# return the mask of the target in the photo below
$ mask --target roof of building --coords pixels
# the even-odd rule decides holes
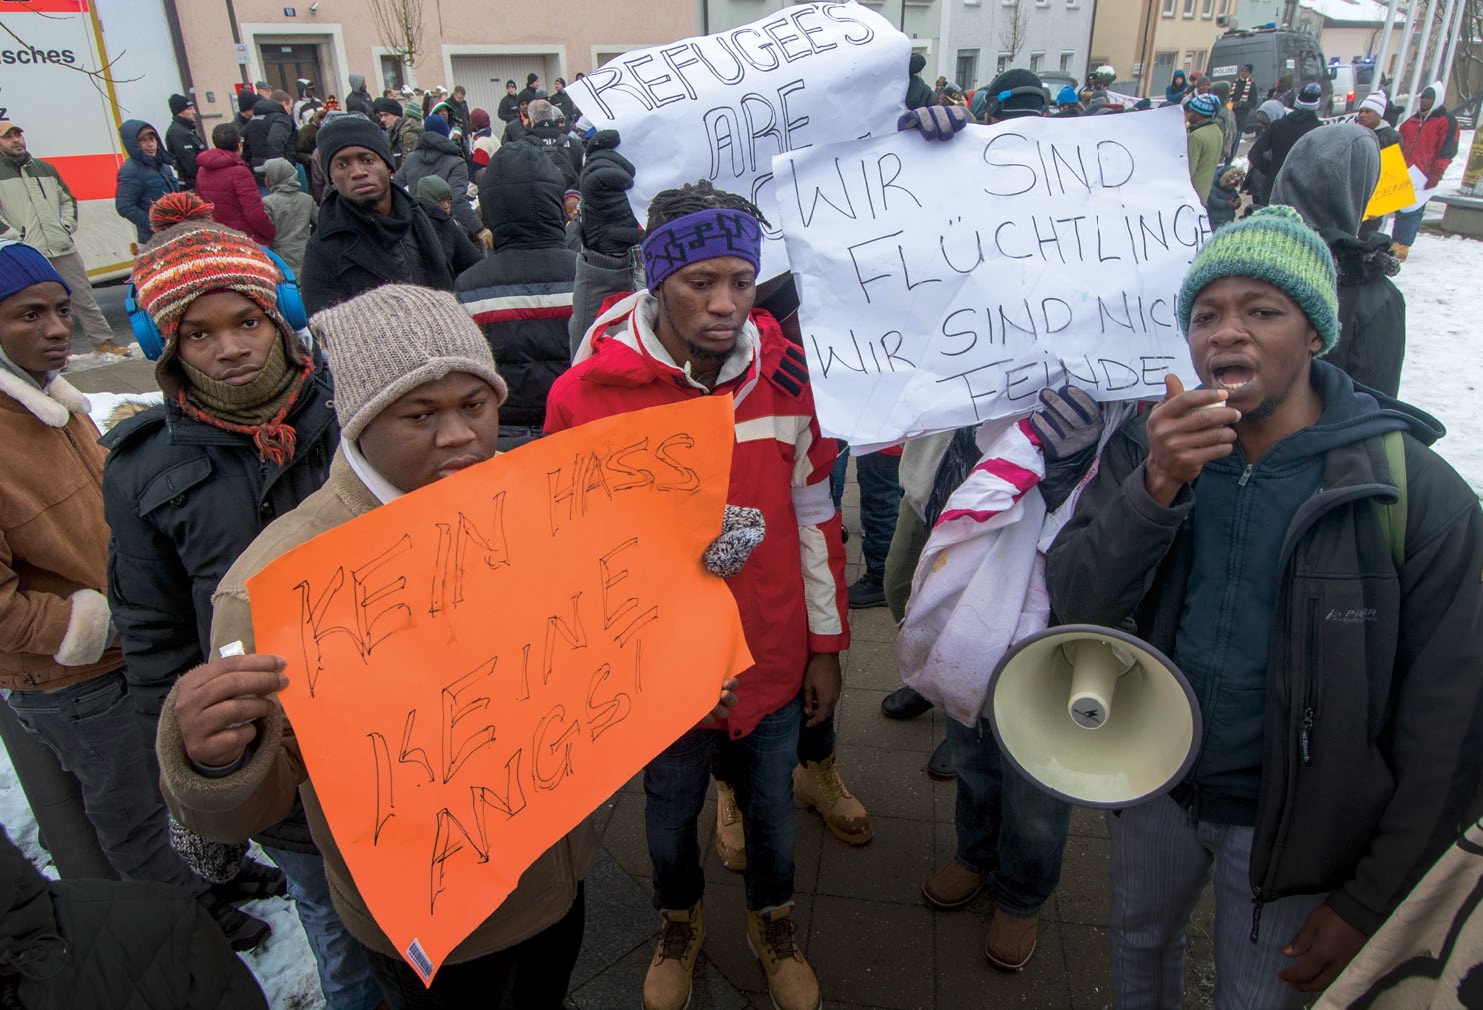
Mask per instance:
[[[1318,14],[1330,23],[1365,25],[1374,24],[1383,25],[1389,9],[1389,4],[1372,0],[1300,0],[1300,7]],[[1395,24],[1400,25],[1405,21],[1404,8],[1398,4]]]

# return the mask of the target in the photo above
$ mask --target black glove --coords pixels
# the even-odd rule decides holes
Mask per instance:
[[[1039,485],[1048,512],[1056,512],[1070,495],[1094,459],[1103,429],[1103,422],[1099,406],[1085,391],[1067,384],[1059,390],[1044,389],[1039,395],[1040,406],[1030,418],[1031,429],[1039,440],[1046,465],[1046,473]]]
[[[762,512],[755,508],[734,506],[729,504],[725,506],[721,533],[711,543],[703,554],[702,563],[709,572],[723,578],[729,578],[739,573],[751,553],[765,538],[765,521]]]

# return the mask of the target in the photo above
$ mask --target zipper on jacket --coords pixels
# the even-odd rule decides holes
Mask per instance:
[[[1238,482],[1238,487],[1245,487],[1252,475],[1255,466],[1254,462],[1246,465],[1242,474]]]
[[[1260,888],[1254,888],[1252,923],[1249,939],[1251,943],[1256,944],[1259,939],[1260,920],[1264,902],[1261,896],[1262,892]]]
[[[1311,743],[1311,732],[1314,722],[1315,708],[1311,705],[1306,705],[1303,710],[1299,739],[1299,750],[1301,759],[1304,766],[1312,766]]]

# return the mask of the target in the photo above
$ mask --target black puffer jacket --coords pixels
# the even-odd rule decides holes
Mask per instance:
[[[256,175],[261,175],[264,163],[271,158],[282,158],[291,162],[296,161],[297,129],[292,119],[281,105],[268,99],[259,99],[253,109],[253,114],[244,131],[242,155]]]
[[[482,176],[479,204],[494,236],[494,254],[459,276],[454,290],[489,341],[501,374],[509,384],[509,398],[501,408],[501,425],[543,428],[546,397],[555,379],[569,366],[567,327],[571,314],[577,255],[566,247],[562,202],[563,184],[559,173],[538,147],[523,143],[501,147]]]
[[[445,211],[435,202],[419,197],[417,202],[424,212],[438,237],[445,256],[455,276],[468,269],[482,259],[482,251],[455,220],[449,212]]]
[[[266,1010],[268,1005],[253,976],[233,952],[215,922],[187,891],[170,885],[102,880],[47,881],[8,838],[0,831],[0,1006],[25,1010],[194,1010],[208,1006],[220,1010]]]
[[[1483,638],[1475,632],[1483,620],[1483,517],[1476,495],[1427,445],[1444,433],[1437,421],[1405,404],[1357,390],[1345,375],[1320,360],[1313,363],[1313,384],[1326,406],[1339,397],[1368,405],[1368,429],[1403,430],[1407,496],[1403,562],[1397,571],[1379,504],[1396,501],[1397,490],[1379,433],[1324,452],[1320,488],[1299,507],[1284,536],[1270,636],[1260,787],[1249,879],[1258,903],[1296,894],[1320,894],[1347,923],[1367,934],[1374,931],[1455,837],[1483,755]],[[1145,413],[1122,425],[1102,453],[1100,469],[1048,553],[1046,575],[1052,609],[1063,622],[1133,627],[1139,635],[1172,657],[1194,559],[1194,532],[1189,518],[1201,489],[1198,481],[1183,488],[1168,509],[1157,504],[1145,490],[1143,465],[1148,452]]]
[[[625,257],[631,248],[642,241],[643,231],[633,213],[626,193],[634,184],[635,168],[626,158],[615,150],[620,140],[618,131],[601,131],[588,142],[586,162],[580,181],[583,211],[583,245],[606,256]]]
[[[454,278],[435,228],[412,196],[393,183],[393,213],[389,219],[380,219],[351,206],[336,190],[328,189],[320,210],[317,227],[306,248],[300,286],[304,304],[309,315],[384,284],[411,283],[451,292]],[[398,240],[388,229],[387,223],[404,230]]]
[[[1338,270],[1338,288],[1340,333],[1337,345],[1325,356],[1325,360],[1343,369],[1357,382],[1393,397],[1397,396],[1406,343],[1406,308],[1403,294],[1389,278],[1399,272],[1399,263],[1389,251],[1390,237],[1381,233],[1362,239],[1341,236],[1328,241]]]
[[[579,144],[571,135],[561,130],[553,123],[541,123],[530,127],[521,135],[521,141],[538,149],[548,158],[561,174],[564,189],[574,189],[578,187],[583,165],[583,155]]]

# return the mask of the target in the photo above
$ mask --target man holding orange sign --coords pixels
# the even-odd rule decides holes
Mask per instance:
[[[505,387],[482,335],[450,293],[388,285],[319,314],[312,323],[336,374],[336,409],[344,436],[325,487],[263,532],[225,576],[214,599],[212,645],[221,656],[183,676],[165,703],[158,744],[167,802],[182,822],[210,838],[243,839],[302,798],[339,915],[362,946],[390,1006],[417,1008],[485,1006],[507,996],[521,1008],[560,1008],[583,935],[582,880],[597,853],[590,812],[655,751],[702,716],[724,718],[735,700],[727,673],[749,662],[726,587],[699,566],[655,563],[631,541],[640,523],[621,529],[628,538],[582,566],[600,574],[592,592],[571,592],[578,565],[529,570],[563,544],[574,561],[589,540],[605,543],[628,518],[613,511],[623,492],[651,512],[680,514],[689,527],[673,538],[700,551],[709,537],[692,501],[719,518],[726,463],[686,456],[696,445],[711,456],[730,427],[728,411],[686,413],[688,426],[647,452],[601,443],[632,434],[609,429],[542,443],[574,462],[553,472],[529,451],[492,470]],[[674,668],[671,649],[692,649],[662,623],[657,584],[676,582],[712,624],[714,680],[689,676],[677,687],[665,681],[662,663]],[[758,517],[732,512],[703,560],[711,573],[733,573],[762,538]],[[566,613],[543,620],[545,647],[518,642],[531,600],[566,595]],[[640,632],[650,623],[678,641],[647,640]],[[357,566],[343,560],[358,551],[371,559]],[[423,490],[448,479],[447,492]],[[682,695],[681,706],[655,695]]]

